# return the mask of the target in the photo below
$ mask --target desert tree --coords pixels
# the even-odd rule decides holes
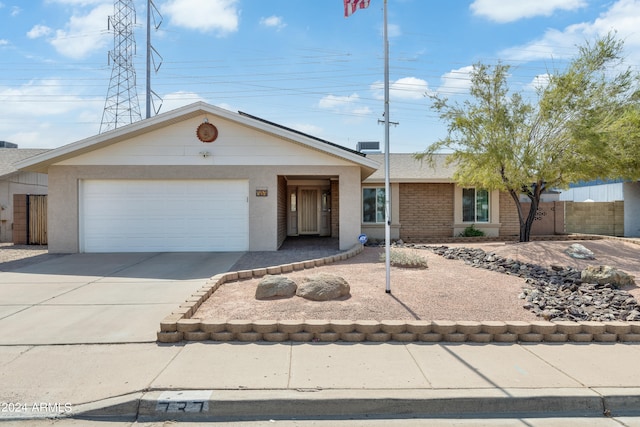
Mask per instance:
[[[455,165],[454,180],[460,185],[508,192],[515,203],[518,212],[521,242],[529,241],[531,228],[543,193],[546,189],[565,188],[572,182],[617,178],[636,179],[640,177],[640,96],[638,76],[623,66],[623,42],[611,34],[578,47],[578,53],[564,70],[546,73],[544,84],[537,87],[536,96],[526,97],[523,91],[511,91],[508,84],[510,66],[500,63],[494,65],[476,64],[471,74],[470,96],[463,102],[453,102],[437,95],[430,95],[433,108],[447,125],[447,136],[416,155],[418,159],[433,160],[436,153],[448,152],[447,162]],[[529,211],[525,212],[520,201],[521,193],[531,201]]]

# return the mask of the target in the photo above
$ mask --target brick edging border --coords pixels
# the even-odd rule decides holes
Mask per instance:
[[[200,306],[224,283],[308,269],[348,259],[361,253],[364,247],[359,244],[345,252],[327,257],[270,267],[219,274],[213,277],[160,323],[157,339],[159,343],[175,343],[183,341],[230,341],[253,342],[259,341],[276,342],[292,341],[297,342],[334,342],[338,341],[351,342],[470,342],[479,343],[498,342],[502,343],[533,342],[640,342],[640,322],[611,321],[607,322],[537,321],[460,321],[438,320],[431,321],[367,320],[281,320],[203,320],[190,318]]]

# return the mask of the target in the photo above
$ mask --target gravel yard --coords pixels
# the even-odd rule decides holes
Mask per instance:
[[[515,276],[471,267],[460,261],[446,259],[429,251],[420,251],[427,259],[429,267],[425,269],[416,269],[391,267],[391,294],[385,294],[385,273],[384,262],[379,261],[379,255],[385,249],[372,247],[351,259],[309,270],[289,273],[285,275],[295,281],[307,276],[322,273],[334,274],[345,278],[351,287],[351,296],[340,300],[317,302],[298,297],[264,300],[255,300],[255,290],[260,279],[251,279],[223,284],[199,309],[193,317],[198,319],[261,320],[339,319],[344,320],[471,320],[475,321],[504,320],[532,321],[541,319],[523,307],[523,300],[518,297],[526,286],[525,279]],[[640,246],[616,240],[580,241],[597,255],[595,260],[575,260],[563,252],[572,242],[485,243],[469,245],[510,258],[543,266],[562,265],[583,268],[587,265],[612,265],[640,278]],[[633,287],[629,292],[637,299],[640,295],[639,287]]]

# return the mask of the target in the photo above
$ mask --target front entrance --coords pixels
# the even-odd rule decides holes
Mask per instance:
[[[331,198],[330,187],[294,186],[289,185],[288,188],[288,213],[287,217],[288,225],[287,236],[311,235],[331,236]]]
[[[299,234],[303,235],[314,234],[319,234],[318,201],[318,189],[301,189],[299,192],[300,199],[299,218]]]

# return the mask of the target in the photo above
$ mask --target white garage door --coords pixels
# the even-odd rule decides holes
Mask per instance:
[[[80,203],[80,234],[81,252],[176,252],[219,251],[247,251],[249,246],[248,229],[248,180],[86,180],[81,182]]]

